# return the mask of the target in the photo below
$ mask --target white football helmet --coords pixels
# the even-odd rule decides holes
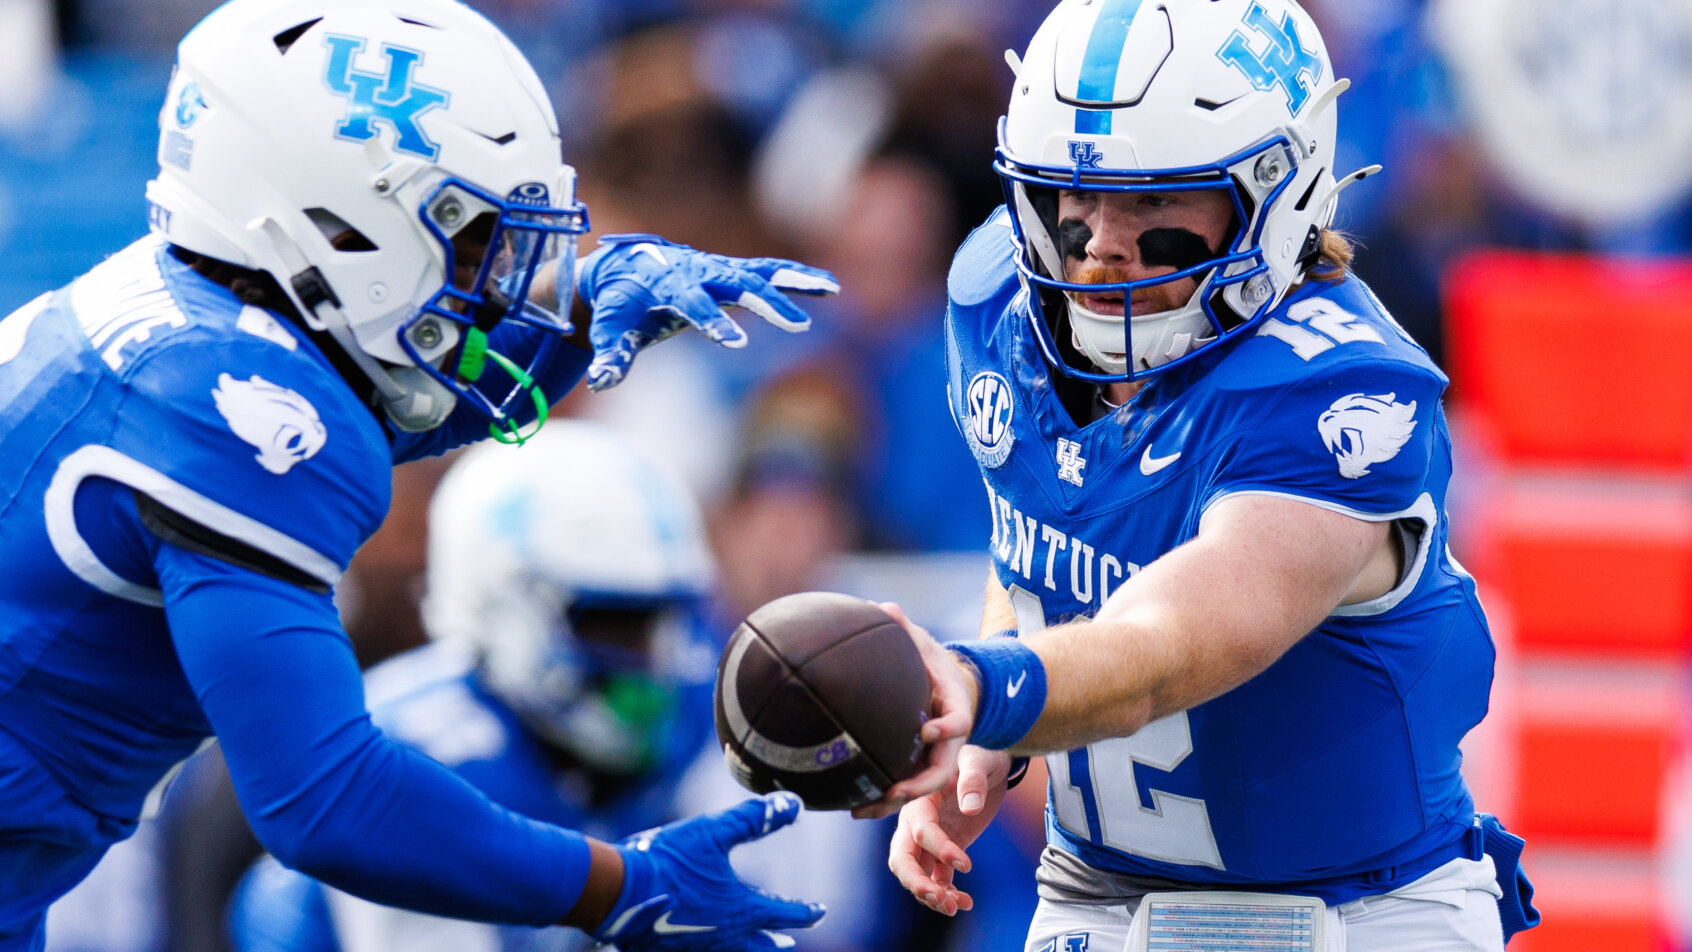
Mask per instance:
[[[612,430],[580,420],[555,421],[520,449],[487,442],[470,451],[448,471],[431,502],[427,589],[421,612],[430,637],[474,654],[482,685],[512,706],[532,729],[591,768],[609,774],[646,770],[662,745],[676,692],[712,681],[716,659],[700,621],[704,602],[714,585],[714,569],[698,508],[679,478],[642,454]]]
[[[575,200],[575,171],[562,163],[556,115],[542,84],[516,47],[489,21],[455,0],[232,0],[210,14],[183,39],[160,121],[159,175],[147,188],[152,229],[176,246],[274,276],[313,329],[326,331],[373,382],[385,410],[399,428],[413,432],[437,426],[463,398],[502,426],[518,403],[536,399],[531,374],[545,365],[568,326],[575,236],[587,231],[585,209]],[[505,319],[540,327],[545,343],[521,365],[486,350],[486,333]],[[557,262],[555,311],[527,302],[531,283],[545,262]],[[498,365],[509,387],[482,378],[488,362]]]
[[[1379,166],[1334,181],[1335,99],[1349,84],[1336,78],[1321,38],[1308,15],[1293,0],[1063,0],[1042,24],[1021,60],[1006,53],[1018,76],[1000,128],[996,167],[1004,182],[1037,340],[1049,361],[1070,376],[1101,383],[1138,379],[1171,366],[1206,344],[1249,327],[1273,308],[1316,259],[1340,190]],[[1066,282],[1057,208],[1061,191],[1137,192],[1215,190],[1228,194],[1235,214],[1230,237],[1210,258],[1180,262],[1170,276],[1108,285],[1079,285]],[[1065,291],[1120,293],[1191,277],[1199,286],[1183,308],[1129,317],[1096,314]],[[1064,325],[1082,360],[1066,361],[1058,345]]]

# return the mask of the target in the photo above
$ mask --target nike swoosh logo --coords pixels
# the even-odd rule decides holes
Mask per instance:
[[[1006,694],[1007,698],[1015,698],[1019,692],[1026,678],[1027,672],[1025,669],[1014,682],[1007,681]]]
[[[1169,466],[1179,459],[1182,454],[1180,451],[1161,457],[1153,457],[1152,448],[1148,446],[1140,461],[1140,470],[1143,475],[1150,476]]]
[[[655,933],[666,934],[693,933],[715,931],[716,927],[707,925],[693,925],[675,924],[670,921],[671,912],[667,910],[654,922],[652,929]]]

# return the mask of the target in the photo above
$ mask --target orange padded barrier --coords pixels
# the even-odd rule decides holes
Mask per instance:
[[[1648,854],[1603,852],[1585,853],[1561,851],[1540,847],[1530,841],[1525,856],[1528,872],[1536,887],[1535,903],[1543,918],[1541,926],[1518,935],[1509,943],[1509,952],[1665,952],[1660,932],[1655,923],[1661,899]]]
[[[1645,664],[1548,664],[1523,662],[1518,673],[1515,716],[1518,736],[1516,801],[1506,822],[1532,844],[1554,843],[1647,848],[1660,838],[1662,793],[1680,724],[1684,703],[1680,672],[1674,667]]]
[[[1523,652],[1584,652],[1626,657],[1684,658],[1692,647],[1692,498],[1682,480],[1508,478],[1486,494],[1474,513],[1483,534],[1477,541],[1486,551],[1476,562],[1484,599],[1496,593],[1512,607],[1516,645]]]
[[[1692,263],[1489,251],[1461,260],[1447,276],[1446,305],[1454,400],[1506,460],[1544,464],[1621,464],[1680,469],[1692,465]]]

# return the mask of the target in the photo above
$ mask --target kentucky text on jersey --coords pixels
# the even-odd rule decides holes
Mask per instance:
[[[990,546],[999,563],[1009,572],[1016,571],[1024,582],[1040,586],[1046,591],[1057,592],[1067,578],[1067,590],[1075,602],[1096,610],[1122,580],[1133,575],[1141,566],[1104,551],[1100,551],[1079,536],[1072,536],[1021,511],[1008,498],[998,495],[989,481],[987,488],[993,531]]]

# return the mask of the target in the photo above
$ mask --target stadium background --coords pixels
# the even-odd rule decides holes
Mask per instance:
[[[1479,577],[1501,650],[1491,716],[1466,747],[1479,803],[1524,834],[1546,924],[1513,944],[1529,951],[1692,949],[1692,784],[1686,764],[1692,607],[1692,138],[1692,0],[1306,0],[1351,91],[1342,100],[1341,166],[1383,162],[1387,173],[1347,193],[1339,224],[1360,241],[1357,270],[1454,378],[1448,406],[1459,441],[1455,553]],[[550,85],[597,232],[648,231],[720,252],[785,254],[835,269],[847,290],[815,309],[816,330],[791,338],[759,326],[747,351],[718,352],[685,338],[644,355],[629,384],[606,396],[571,396],[562,410],[608,420],[669,457],[705,500],[723,569],[725,626],[753,605],[789,591],[827,586],[900,601],[942,634],[972,634],[988,525],[972,464],[944,410],[938,319],[950,250],[1001,199],[988,160],[1010,81],[1001,51],[1024,46],[1048,0],[488,0],[477,5],[515,37]],[[206,0],[0,0],[0,315],[75,276],[144,230],[143,185],[154,169],[155,121],[176,38],[214,5]],[[205,906],[240,827],[212,811],[124,850],[53,924],[50,948],[99,952],[201,948],[174,921],[217,916]],[[396,509],[361,556],[342,599],[349,629],[367,663],[416,643],[423,504],[446,462],[422,462],[396,473]],[[961,931],[918,920],[878,948],[1018,948],[1038,836],[1038,804],[1026,796],[1007,819],[1004,899]],[[877,858],[842,875],[886,876]]]

